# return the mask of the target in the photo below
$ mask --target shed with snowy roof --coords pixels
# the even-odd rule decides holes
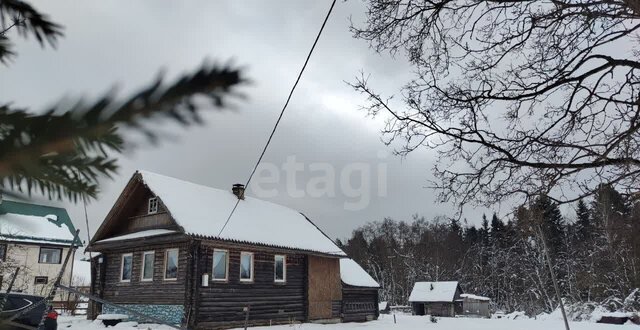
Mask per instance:
[[[428,315],[448,317],[453,317],[457,314],[462,314],[462,302],[459,297],[463,293],[457,281],[442,281],[438,282],[416,282],[409,297],[409,301],[415,315]]]
[[[343,295],[350,293],[342,290],[355,278],[369,290],[378,285],[367,275],[341,278],[341,259],[347,255],[308,218],[301,213],[283,206],[246,196],[242,185],[236,185],[230,190],[221,190],[145,171],[137,171],[130,179],[91,241],[88,250],[100,252],[98,269],[92,282],[94,293],[107,301],[130,306],[193,329],[243,325],[249,308],[249,324],[254,325],[312,321],[340,322],[343,316]],[[107,306],[95,305],[95,313],[124,313]],[[346,265],[345,274],[350,275],[353,267]],[[233,217],[228,216],[234,208]]]
[[[378,302],[378,292],[380,285],[353,259],[346,258],[340,260],[340,272],[342,284],[342,320],[348,322],[352,321],[359,322],[377,319],[379,315]]]
[[[460,300],[462,301],[463,311],[464,316],[470,316],[483,317],[487,318],[491,317],[490,308],[490,298],[473,294],[460,294]]]

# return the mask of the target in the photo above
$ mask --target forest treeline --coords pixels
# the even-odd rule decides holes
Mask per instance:
[[[481,227],[442,217],[428,221],[423,217],[416,216],[409,222],[386,219],[368,224],[355,230],[347,241],[337,241],[349,255],[363,266],[382,286],[380,299],[398,305],[405,305],[415,281],[459,280],[464,291],[491,297],[494,308],[507,312],[524,311],[531,315],[554,310],[558,305],[544,251],[546,243],[563,298],[568,303],[592,302],[605,305],[614,310],[623,304],[623,299],[640,285],[640,203],[606,185],[601,185],[591,199],[578,201],[570,215],[562,214],[558,205],[546,196],[539,197],[516,209],[508,219],[501,219],[495,214],[489,217],[482,215]]]

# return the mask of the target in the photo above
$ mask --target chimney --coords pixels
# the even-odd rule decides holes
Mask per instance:
[[[245,187],[244,184],[233,184],[232,191],[234,195],[236,195],[239,199],[244,200]]]

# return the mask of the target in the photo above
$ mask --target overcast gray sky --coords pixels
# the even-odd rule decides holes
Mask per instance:
[[[40,48],[33,39],[25,41],[15,38],[18,55],[10,67],[0,67],[0,100],[27,107],[36,112],[59,101],[61,97],[93,99],[117,85],[120,95],[127,95],[150,82],[162,68],[171,77],[196,69],[205,58],[224,62],[230,59],[244,68],[245,75],[253,82],[240,90],[249,98],[236,101],[234,111],[225,112],[207,111],[205,126],[183,129],[170,124],[152,123],[172,135],[157,146],[142,146],[120,158],[121,170],[115,180],[104,179],[99,199],[90,204],[88,210],[92,233],[97,228],[129,178],[136,169],[143,169],[223,189],[230,189],[233,183],[245,181],[262,148],[328,9],[331,1],[101,1],[57,1],[34,1],[34,5],[65,26],[65,35],[55,50]],[[264,186],[277,189],[278,194],[265,199],[302,211],[332,238],[349,236],[353,229],[367,222],[389,217],[407,220],[415,213],[431,218],[437,215],[453,215],[453,205],[435,203],[435,192],[424,187],[432,176],[433,154],[426,150],[418,151],[403,159],[392,156],[391,150],[380,141],[381,120],[368,118],[358,107],[363,100],[343,82],[352,80],[362,70],[370,74],[374,85],[384,92],[394,93],[410,76],[410,69],[402,59],[376,54],[362,41],[353,39],[348,29],[350,15],[357,21],[362,19],[365,7],[360,1],[339,1],[264,160],[268,164],[281,168],[294,155],[306,168],[297,176],[300,190],[317,174],[308,168],[311,164],[328,163],[336,170],[335,197],[292,196],[288,191],[284,171],[278,183]],[[340,190],[339,175],[357,163],[370,164],[371,200],[363,209],[351,210],[345,207],[345,202],[354,201]],[[84,232],[84,216],[81,205],[61,203],[68,208],[76,224]],[[386,197],[378,194],[377,172],[386,167]],[[467,217],[474,222],[479,221],[482,211],[467,210]],[[358,187],[357,180],[350,183]]]

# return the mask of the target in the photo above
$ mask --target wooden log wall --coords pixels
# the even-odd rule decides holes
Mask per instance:
[[[344,322],[362,322],[377,319],[378,315],[378,289],[374,288],[365,288],[343,285],[343,309],[342,313]]]
[[[246,316],[244,308],[249,306],[249,325],[264,325],[295,322],[302,322],[306,320],[306,263],[307,257],[303,254],[297,254],[285,251],[280,251],[249,246],[228,245],[222,242],[203,241],[197,251],[199,261],[197,267],[199,274],[196,302],[197,329],[226,328],[243,325]],[[229,258],[228,281],[220,282],[211,280],[214,247],[229,250]],[[240,282],[240,252],[254,252],[254,282]],[[286,255],[286,283],[274,283],[274,257],[277,253]],[[202,286],[202,275],[205,273],[209,274],[210,280],[207,286]]]
[[[104,247],[99,250],[103,253],[105,263],[101,266],[105,267],[103,298],[114,303],[127,304],[161,304],[184,305],[187,270],[190,255],[188,239],[166,237],[155,239],[146,237],[144,245],[141,241],[113,243],[110,248]],[[164,280],[164,265],[165,251],[174,248],[179,248],[178,276],[177,280]],[[144,251],[155,251],[153,281],[141,281],[142,263],[142,256]],[[120,282],[121,258],[124,253],[133,253],[132,277],[130,282]]]

